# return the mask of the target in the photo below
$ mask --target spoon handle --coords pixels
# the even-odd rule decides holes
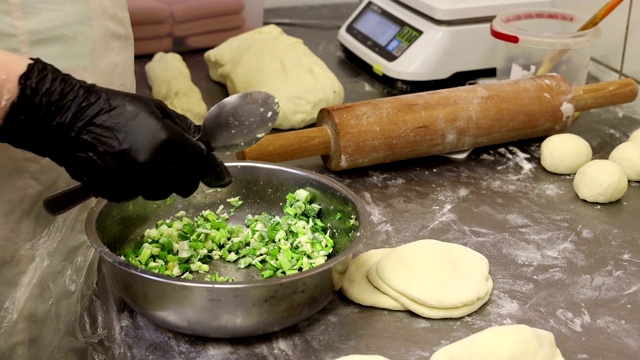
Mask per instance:
[[[79,205],[89,199],[93,196],[86,187],[81,184],[77,184],[57,192],[49,196],[43,200],[43,205],[48,214],[56,216],[61,214]]]

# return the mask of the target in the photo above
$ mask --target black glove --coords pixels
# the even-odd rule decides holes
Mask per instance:
[[[231,176],[222,162],[202,144],[194,139],[200,134],[200,128],[187,118],[173,111],[160,101],[128,93],[100,87],[77,79],[38,59],[33,61],[19,79],[19,93],[10,107],[0,128],[0,141],[50,159],[64,168],[72,178],[86,186],[94,196],[116,202],[127,201],[140,196],[148,200],[163,200],[174,193],[187,198],[196,190],[201,181],[210,187],[223,187],[231,183]]]

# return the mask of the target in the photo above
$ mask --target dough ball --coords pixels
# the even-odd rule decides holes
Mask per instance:
[[[506,325],[488,328],[444,347],[435,352],[429,360],[457,360],[478,359],[509,360],[513,359],[522,360],[562,360],[563,356],[556,345],[554,335],[547,331],[523,325]]]
[[[577,172],[579,168],[588,162],[592,159],[592,150],[590,144],[578,135],[568,133],[551,135],[543,141],[541,145],[541,164],[547,171],[558,174],[573,174]]]
[[[354,355],[349,355],[345,356],[335,359],[336,360],[389,360],[388,358],[378,355],[370,355],[356,354],[352,354]]]
[[[607,203],[619,200],[623,196],[627,189],[628,185],[628,181],[624,171],[619,165],[612,161],[608,160],[594,160],[589,162],[579,169],[574,177],[573,186],[576,193],[580,199],[590,202],[597,203]]]
[[[620,165],[629,181],[636,181],[640,180],[640,141],[628,141],[617,146],[610,154],[608,159]]]
[[[631,133],[631,134],[628,140],[629,141],[640,142],[640,129],[638,129]]]
[[[375,263],[385,254],[392,250],[389,248],[382,248],[368,251],[357,256],[350,263],[345,275],[343,284],[341,290],[346,297],[355,302],[361,305],[393,310],[407,310],[407,308],[380,291],[370,283],[367,277],[367,272],[371,266]]]
[[[197,124],[202,124],[208,109],[202,97],[200,90],[192,81],[190,72],[182,57],[176,53],[157,52],[153,57],[151,61],[145,65],[145,71],[148,82],[152,89],[152,96],[156,99],[163,101],[169,108],[187,117]]]
[[[280,112],[274,128],[283,130],[300,128],[315,123],[319,110],[324,107],[341,104],[344,100],[344,90],[341,83],[324,62],[307,47],[301,39],[289,36],[277,25],[267,25],[231,38],[218,46],[206,52],[204,56],[209,72],[209,76],[215,81],[225,84],[230,94],[255,90],[267,91],[278,99],[280,106]]]
[[[422,316],[432,318],[451,318],[464,316],[476,310],[488,300],[494,284],[489,274],[489,262],[483,255],[465,246],[428,239],[413,242],[396,248],[381,257],[379,261],[371,266],[367,273],[368,280],[378,289],[412,311]]]

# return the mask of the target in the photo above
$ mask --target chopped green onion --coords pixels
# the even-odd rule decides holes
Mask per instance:
[[[151,271],[169,276],[192,279],[198,274],[204,274],[204,281],[235,281],[232,277],[221,276],[216,272],[210,272],[211,267],[208,263],[214,260],[221,260],[235,263],[238,268],[254,267],[260,271],[263,278],[291,275],[324,264],[333,250],[334,242],[330,235],[330,229],[320,218],[322,207],[312,200],[318,194],[304,189],[300,189],[286,195],[286,202],[283,206],[283,214],[277,215],[264,213],[256,215],[246,215],[245,226],[235,225],[228,222],[229,214],[221,204],[216,211],[204,210],[194,218],[189,218],[185,212],[181,211],[171,218],[157,221],[155,228],[145,230],[143,241],[139,247],[125,250],[122,258],[134,265]],[[238,196],[226,200],[233,207],[229,213],[234,214],[243,203]],[[348,222],[352,225],[357,224],[354,214]],[[342,216],[339,212],[334,219],[339,220]]]

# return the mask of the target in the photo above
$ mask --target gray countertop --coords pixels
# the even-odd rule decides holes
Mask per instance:
[[[279,332],[251,338],[227,340],[195,338],[159,328],[116,299],[111,299],[118,326],[119,357],[137,359],[331,359],[350,354],[377,354],[393,359],[427,359],[436,349],[490,326],[519,323],[547,330],[554,334],[559,348],[566,359],[636,359],[640,350],[640,185],[632,182],[623,198],[615,203],[600,205],[580,201],[572,189],[572,177],[549,174],[539,164],[541,138],[477,149],[463,161],[434,156],[333,173],[325,169],[319,157],[293,161],[286,164],[322,173],[340,181],[361,197],[372,217],[375,228],[358,253],[374,248],[395,246],[421,239],[436,239],[465,245],[485,255],[489,260],[494,287],[490,300],[477,311],[461,319],[429,320],[407,312],[397,312],[359,306],[338,293],[323,310],[299,324]],[[397,94],[348,61],[336,39],[337,29],[281,25],[288,34],[301,38],[338,75],[345,88],[345,103]],[[594,158],[606,158],[611,150],[640,125],[637,106],[625,105],[583,112],[569,131],[584,137],[593,146]],[[353,12],[355,4],[266,10],[265,18],[325,19],[329,21],[343,21]],[[226,95],[225,89],[208,78],[201,52],[183,54],[209,106]],[[142,69],[148,58],[137,60],[139,93],[150,94]],[[111,297],[101,280],[98,285],[107,299]]]

